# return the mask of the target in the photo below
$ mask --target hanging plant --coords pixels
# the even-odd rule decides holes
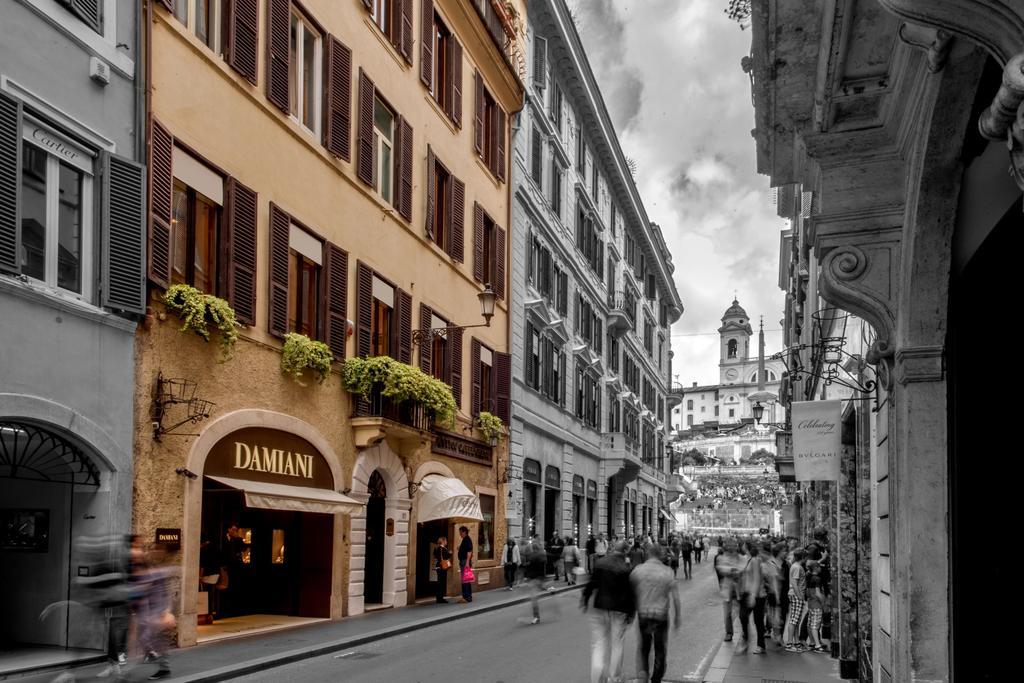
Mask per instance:
[[[281,367],[282,371],[288,374],[299,384],[305,386],[301,379],[303,372],[309,370],[315,373],[318,383],[323,383],[329,377],[333,360],[333,354],[331,350],[325,343],[313,340],[305,335],[297,333],[287,333],[285,337],[285,342],[282,350]]]
[[[209,326],[213,325],[220,331],[221,354],[217,362],[224,362],[232,358],[237,336],[235,312],[226,301],[215,296],[203,293],[191,286],[180,284],[169,287],[163,300],[168,309],[174,312],[185,324],[179,330],[183,332],[192,331],[207,341],[211,340]]]
[[[409,401],[420,403],[439,423],[450,426],[454,423],[456,407],[450,386],[412,366],[395,360],[387,356],[375,356],[366,358],[353,358],[346,360],[342,368],[342,381],[347,391],[368,398],[375,387],[379,385],[382,395],[397,403]]]
[[[504,425],[500,417],[486,411],[481,411],[477,418],[477,426],[487,441],[495,445],[504,438]]]

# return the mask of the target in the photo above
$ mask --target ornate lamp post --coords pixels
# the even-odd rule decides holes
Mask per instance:
[[[426,329],[422,328],[412,330],[412,345],[417,346],[435,336],[446,337],[450,334],[459,333],[466,329],[489,327],[495,310],[496,296],[489,282],[477,296],[480,304],[481,314],[485,321],[481,324],[471,325],[451,325],[443,327]]]

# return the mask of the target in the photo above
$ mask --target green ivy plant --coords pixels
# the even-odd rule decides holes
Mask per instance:
[[[450,426],[454,424],[456,405],[449,385],[423,372],[419,368],[402,363],[387,356],[376,356],[364,358],[352,358],[345,361],[341,372],[343,384],[347,391],[368,398],[374,387],[380,385],[382,395],[398,403],[413,401],[422,404],[438,423]]]
[[[170,287],[166,292],[163,300],[168,309],[174,312],[185,324],[179,330],[183,332],[192,331],[208,342],[210,338],[209,325],[215,326],[220,332],[220,344],[221,354],[217,362],[225,362],[232,357],[238,335],[235,313],[226,300],[202,292],[193,287],[181,283]]]
[[[299,384],[305,386],[301,379],[303,372],[308,369],[315,373],[318,383],[323,383],[329,377],[333,360],[333,354],[329,346],[322,342],[312,340],[308,336],[297,333],[287,333],[285,337],[285,342],[282,350],[281,367],[282,371],[290,375]]]
[[[477,417],[477,427],[484,436],[486,440],[500,442],[504,437],[504,425],[500,417],[486,411],[481,411]]]

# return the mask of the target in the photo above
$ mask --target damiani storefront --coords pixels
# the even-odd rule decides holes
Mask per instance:
[[[341,462],[326,440],[308,423],[279,413],[247,409],[228,414],[205,429],[192,446],[185,471],[184,522],[182,546],[182,617],[179,622],[179,644],[188,645],[250,632],[270,630],[342,616],[344,516],[363,508],[361,503],[340,492]]]

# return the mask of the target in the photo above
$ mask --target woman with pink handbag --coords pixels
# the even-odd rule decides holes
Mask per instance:
[[[468,535],[468,529],[465,525],[458,528],[461,539],[458,551],[458,557],[460,565],[463,602],[472,603],[472,585],[475,579],[475,576],[471,566],[473,554],[473,544]]]

